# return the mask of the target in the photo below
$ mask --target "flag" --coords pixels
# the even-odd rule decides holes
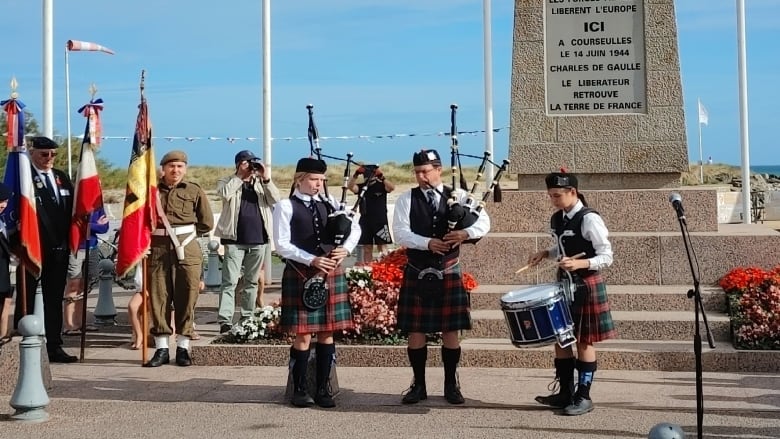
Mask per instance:
[[[67,45],[68,51],[98,51],[113,55],[114,51],[104,46],[95,43],[73,40],[68,40]]]
[[[701,102],[702,101],[698,100],[698,116],[699,124],[704,124],[702,125],[708,126],[708,112],[707,110]]]
[[[87,120],[82,146],[79,165],[76,176],[74,200],[72,215],[70,239],[70,248],[73,253],[77,252],[81,243],[87,239],[87,228],[90,221],[91,214],[102,207],[103,203],[101,184],[97,171],[95,156],[95,150],[99,147],[101,136],[100,112],[103,108],[103,99],[96,99],[79,109],[79,113],[83,113]]]
[[[7,139],[8,153],[4,182],[13,192],[6,208],[0,216],[5,224],[6,233],[10,243],[12,252],[24,263],[26,270],[35,276],[40,276],[42,263],[42,252],[37,218],[35,194],[33,183],[31,162],[23,145],[24,133],[24,104],[12,95],[11,99],[0,102],[7,115],[8,129]]]
[[[129,167],[123,215],[119,237],[116,270],[118,277],[123,277],[141,260],[150,247],[151,241],[151,234],[155,228],[156,220],[157,179],[155,162],[152,145],[151,125],[148,114],[147,102],[142,98],[137,119]]]

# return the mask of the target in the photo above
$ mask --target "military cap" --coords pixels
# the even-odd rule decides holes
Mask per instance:
[[[295,172],[301,172],[321,174],[325,174],[327,169],[327,165],[324,161],[313,158],[307,157],[305,158],[301,158],[297,163]]]
[[[183,151],[178,150],[174,150],[169,152],[164,155],[160,163],[161,167],[168,163],[176,161],[187,163],[188,161],[186,153]]]
[[[29,148],[42,149],[56,149],[60,146],[51,139],[47,137],[43,136],[36,136],[29,138],[27,143]]]
[[[577,178],[574,174],[568,173],[562,167],[561,172],[555,172],[548,174],[545,178],[546,187],[549,189],[552,188],[571,188],[578,189],[578,182]]]
[[[13,194],[13,193],[10,187],[1,182],[0,183],[0,202],[9,200]]]
[[[430,164],[436,166],[441,166],[442,162],[440,157],[437,151],[432,149],[428,150],[422,149],[421,151],[414,153],[413,158],[413,166],[421,166],[426,164]]]

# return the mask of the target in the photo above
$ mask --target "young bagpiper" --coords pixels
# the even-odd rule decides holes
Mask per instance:
[[[551,230],[557,242],[555,246],[536,253],[529,258],[528,265],[535,265],[545,258],[557,259],[559,280],[571,278],[576,289],[571,310],[577,342],[577,355],[576,360],[571,347],[563,348],[556,344],[554,365],[560,388],[558,393],[547,396],[538,396],[534,399],[541,404],[562,409],[565,415],[581,415],[594,410],[590,392],[597,366],[595,343],[616,336],[606,292],[606,286],[599,272],[611,265],[613,260],[612,248],[608,238],[608,230],[601,216],[595,211],[587,207],[584,196],[578,192],[578,181],[574,174],[563,172],[550,173],[545,179],[548,194],[554,207],[558,209],[551,217]],[[578,374],[578,383],[575,390],[573,374],[576,367]],[[571,258],[581,253],[585,253],[584,258]]]
[[[458,257],[461,243],[468,239],[484,237],[490,229],[490,219],[483,210],[474,224],[466,229],[449,231],[447,219],[447,200],[454,195],[459,203],[464,203],[466,199],[465,191],[454,191],[442,183],[442,164],[439,154],[434,150],[423,150],[413,155],[414,173],[418,186],[400,195],[395,205],[393,229],[397,243],[407,248],[408,263],[405,268],[398,304],[398,329],[408,332],[408,355],[414,376],[414,381],[402,400],[403,404],[414,404],[427,398],[425,371],[427,356],[427,333],[443,332],[442,359],[445,373],[444,388],[445,399],[452,404],[463,404],[464,400],[459,385],[456,372],[461,353],[458,330],[471,329],[470,307],[468,294],[463,285]]]
[[[326,165],[323,161],[311,158],[301,158],[297,164],[290,198],[280,200],[274,207],[273,215],[274,239],[277,253],[286,261],[282,283],[282,301],[281,328],[286,332],[295,333],[296,337],[290,350],[290,369],[293,379],[294,391],[291,403],[297,407],[307,407],[315,404],[327,408],[336,406],[328,379],[335,359],[334,331],[349,329],[353,325],[346,281],[342,265],[343,260],[354,250],[360,237],[360,228],[356,220],[352,224],[350,235],[341,246],[334,246],[332,239],[327,236],[326,229],[335,201],[332,197],[326,199],[324,193]],[[316,333],[317,390],[314,399],[307,392],[307,372],[311,333]]]

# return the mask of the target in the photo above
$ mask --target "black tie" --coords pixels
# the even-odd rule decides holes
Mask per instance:
[[[437,202],[434,190],[428,190],[427,192],[427,196],[428,202],[434,212],[438,211],[438,202]]]
[[[43,172],[45,173],[42,173],[45,186],[49,194],[53,201],[57,202],[57,198],[56,195],[55,190],[52,185],[48,172]]]
[[[312,214],[313,220],[313,224],[316,236],[319,236],[320,232],[321,222],[319,212],[317,208],[317,204],[312,197],[308,202],[308,207]]]

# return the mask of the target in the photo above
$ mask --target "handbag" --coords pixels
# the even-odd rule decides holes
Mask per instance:
[[[304,282],[304,286],[302,294],[302,301],[307,310],[311,311],[315,311],[325,306],[328,300],[329,289],[327,280],[322,274],[318,274],[309,278]]]

